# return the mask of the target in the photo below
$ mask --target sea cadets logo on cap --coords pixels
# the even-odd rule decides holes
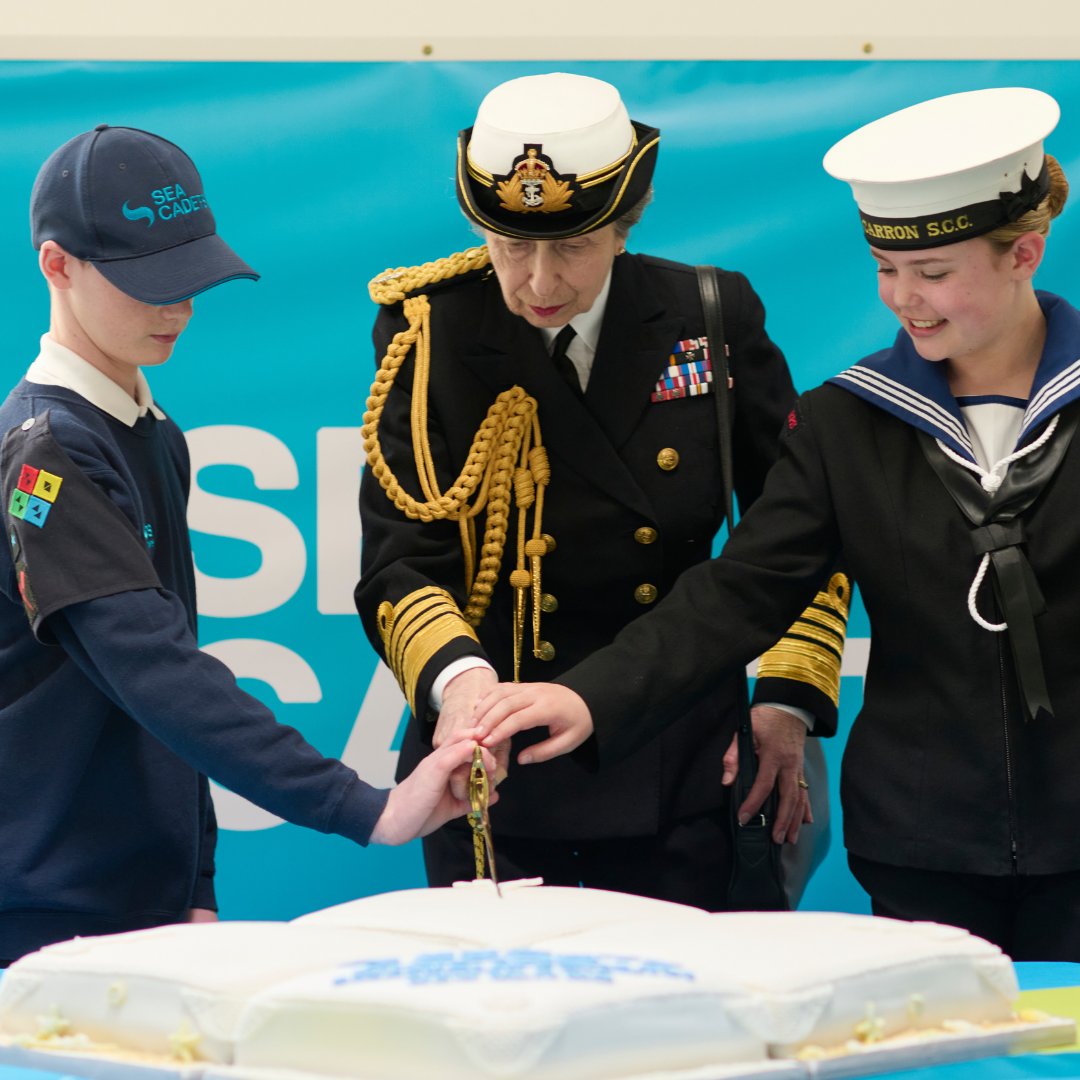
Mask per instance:
[[[822,162],[828,173],[849,183],[859,210],[864,235],[871,244],[889,250],[933,248],[985,235],[1037,208],[1048,195],[1050,182],[1042,141],[1054,128],[1061,113],[1055,100],[1043,92],[1026,88],[997,88],[947,95],[904,108],[861,127],[833,145]]]
[[[148,199],[143,201],[154,205],[140,205],[133,207],[129,205],[129,200],[125,200],[120,209],[124,217],[129,221],[146,221],[148,229],[159,220],[165,222],[173,220],[180,216],[196,213],[210,207],[207,198],[203,193],[189,195],[179,182],[150,191]]]
[[[58,498],[63,478],[57,475],[29,465],[23,465],[15,488],[11,494],[8,507],[8,512],[10,516],[42,529]]]
[[[515,158],[509,173],[501,177],[495,177],[499,205],[505,210],[522,213],[538,212],[551,213],[570,209],[575,179],[573,175],[562,176],[556,171],[550,158],[542,153],[542,144],[526,144],[522,154]]]
[[[258,279],[258,274],[234,253],[216,233],[216,222],[199,173],[190,157],[179,146],[148,131],[102,124],[69,140],[50,155],[39,171],[31,196],[31,239],[37,249],[50,240],[78,259],[90,261],[111,284],[140,302],[162,305],[181,302],[225,281],[241,278]]]

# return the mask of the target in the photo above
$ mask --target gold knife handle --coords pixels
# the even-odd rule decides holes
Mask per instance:
[[[490,791],[487,773],[484,767],[481,749],[478,745],[474,750],[471,764],[468,789],[470,810],[467,816],[473,831],[473,840],[476,871],[476,879],[482,879],[485,875],[485,857],[493,883],[498,891],[498,884],[495,865],[488,808]]]

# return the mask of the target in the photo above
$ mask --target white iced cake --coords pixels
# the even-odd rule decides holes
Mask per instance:
[[[696,909],[614,893],[510,882],[499,898],[488,881],[447,889],[413,890],[365,898],[285,923],[227,923],[177,926],[63,943],[24,957],[0,981],[0,1030],[21,1045],[118,1056],[138,1052],[223,1064],[256,1074],[265,1069],[338,1077],[474,1079],[486,1076],[595,1080],[797,1057],[823,1057],[899,1035],[1011,1021],[1018,988],[1011,963],[998,948],[955,928],[853,915],[810,913],[710,915]]]
[[[421,938],[405,941],[400,935],[327,927],[305,927],[273,922],[220,922],[172,926],[99,937],[78,938],[45,948],[13,964],[0,982],[0,1032],[47,1046],[76,1049],[88,1042],[184,1060],[233,1061],[237,1025],[249,999],[265,988],[314,970],[332,968],[354,956],[391,955],[406,945],[415,946]]]

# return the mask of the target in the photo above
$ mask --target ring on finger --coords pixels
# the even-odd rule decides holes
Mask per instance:
[[[797,784],[799,788],[805,791],[809,790],[809,785],[804,776],[797,776]]]

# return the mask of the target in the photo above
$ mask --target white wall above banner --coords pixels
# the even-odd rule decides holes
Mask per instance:
[[[122,0],[90,5],[83,0],[52,0],[47,4],[19,4],[5,0],[0,59],[275,60],[553,60],[686,59],[1061,59],[1080,57],[1080,10],[1073,0],[1046,0],[1032,17],[1001,19],[993,6],[971,0],[920,0],[888,5],[857,0],[833,0],[826,4],[781,0],[760,4],[691,0],[671,0],[660,8],[643,0],[625,3],[549,0],[544,5],[480,3],[476,0],[416,0],[408,4],[349,3],[344,0],[310,0],[302,5],[276,0],[190,0],[181,7]]]

